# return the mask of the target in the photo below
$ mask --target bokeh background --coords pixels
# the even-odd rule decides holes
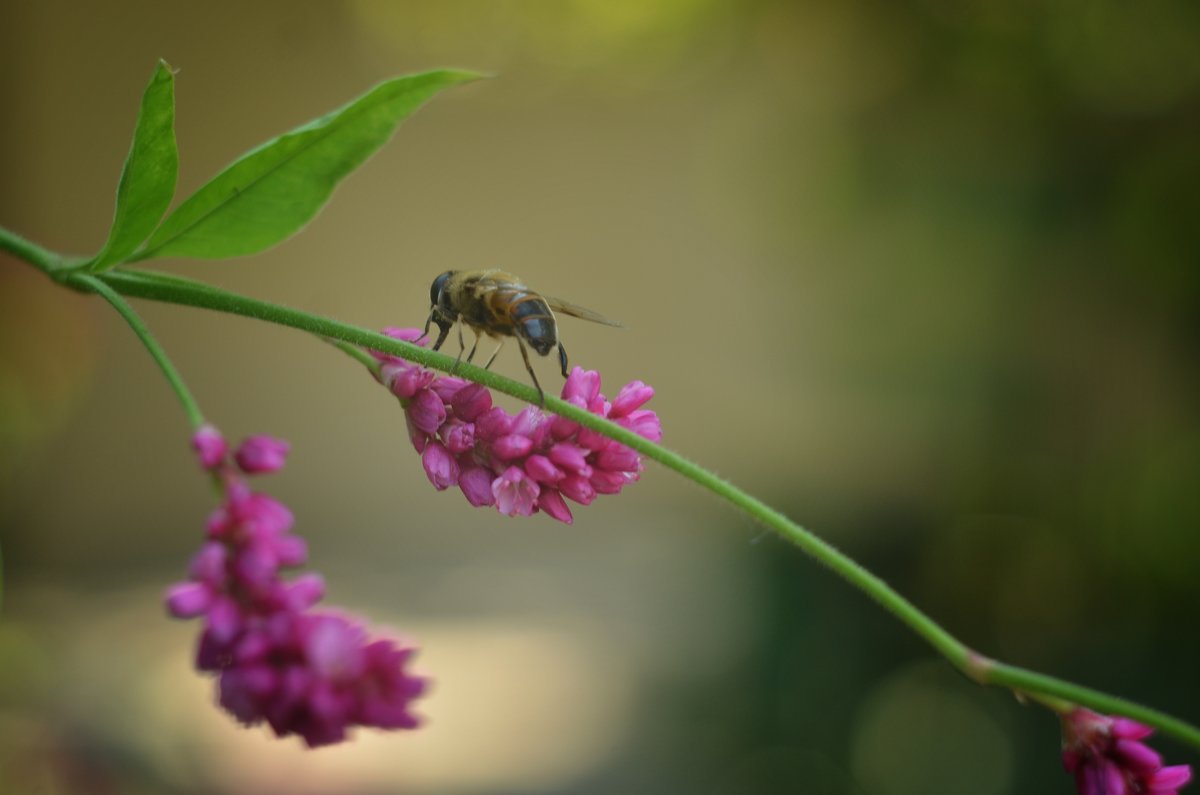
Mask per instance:
[[[13,0],[0,8],[0,223],[61,252],[88,253],[102,245],[141,90],[159,56],[176,66],[181,198],[250,146],[345,102],[384,77],[443,65],[487,70],[497,78],[446,93],[418,112],[302,234],[262,255],[225,262],[171,261],[162,268],[369,327],[422,323],[431,278],[446,268],[507,267],[536,287],[624,320],[624,332],[566,320],[561,328],[575,362],[601,370],[610,390],[634,378],[654,384],[668,444],[745,486],[865,562],[978,650],[1200,719],[1197,567],[1200,562],[1200,6],[1190,0],[723,2],[714,0],[104,3]],[[133,336],[103,303],[63,291],[14,259],[0,259],[0,540],[5,558],[0,640],[0,791],[7,793],[451,793],[1066,793],[1054,718],[968,683],[877,607],[755,524],[656,465],[625,493],[577,511],[576,524],[507,519],[428,486],[394,401],[342,354],[290,330],[189,309],[137,304],[213,419],[231,436],[267,432],[293,440],[292,463],[264,486],[291,505],[336,603],[416,638],[437,689],[422,705],[428,728],[313,752],[236,724],[213,706],[212,684],[189,670],[196,626],[166,619],[159,594],[182,574],[214,497],[189,456],[185,416]],[[1196,764],[1195,753],[1163,740],[1169,759]],[[497,366],[524,378],[514,349]]]

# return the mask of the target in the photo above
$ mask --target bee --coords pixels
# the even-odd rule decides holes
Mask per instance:
[[[439,275],[433,282],[430,290],[431,310],[424,327],[424,336],[428,335],[431,323],[438,326],[439,334],[432,347],[435,352],[443,345],[451,329],[457,325],[460,349],[455,367],[461,362],[465,346],[461,325],[468,325],[476,335],[466,359],[468,363],[473,360],[481,336],[485,334],[500,341],[484,366],[488,370],[508,337],[516,337],[526,368],[538,392],[540,402],[544,407],[545,395],[530,363],[527,346],[533,348],[540,356],[546,356],[556,347],[563,377],[569,375],[567,354],[558,336],[555,312],[606,325],[618,327],[622,325],[595,312],[558,299],[542,295],[526,287],[516,275],[497,269],[461,271],[450,270]]]

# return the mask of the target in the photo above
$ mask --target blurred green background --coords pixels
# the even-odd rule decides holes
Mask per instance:
[[[624,332],[564,320],[561,331],[576,363],[602,371],[609,394],[633,378],[654,384],[668,444],[741,484],[865,562],[978,650],[1200,719],[1197,564],[1200,560],[1200,6],[1191,0],[720,2],[713,0],[107,3],[16,1],[0,7],[0,223],[56,250],[87,254],[102,245],[140,94],[159,56],[176,66],[182,197],[254,144],[339,105],[386,76],[445,65],[487,70],[498,78],[444,94],[407,123],[301,235],[264,254],[231,262],[165,262],[169,270],[369,327],[421,324],[432,277],[447,268],[506,267],[535,287],[624,320]],[[1053,717],[968,684],[888,616],[786,544],[657,465],[623,495],[578,510],[575,525],[504,518],[428,486],[395,402],[343,355],[292,331],[189,309],[138,303],[212,419],[231,436],[267,432],[293,440],[290,467],[262,485],[291,505],[335,603],[415,637],[437,688],[422,706],[429,727],[315,752],[242,728],[212,706],[212,685],[188,668],[196,625],[166,620],[158,596],[184,572],[214,498],[188,453],[186,419],[139,343],[104,304],[59,290],[30,268],[3,258],[0,268],[0,524],[6,580],[0,627],[0,791],[7,793],[984,793],[1069,793]],[[508,350],[497,367],[523,379],[519,356]],[[1163,740],[1169,760],[1196,763],[1195,754]],[[551,361],[538,374],[558,388]]]

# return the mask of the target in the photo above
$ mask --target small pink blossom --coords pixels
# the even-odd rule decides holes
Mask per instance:
[[[434,373],[401,358],[377,352],[373,354],[380,363],[376,378],[400,398],[405,411],[408,433],[432,484],[440,490],[457,484],[470,504],[476,506],[493,505],[505,515],[528,515],[541,511],[566,524],[574,521],[566,500],[587,505],[599,494],[615,494],[639,478],[644,465],[639,453],[575,422],[530,406],[513,415],[493,404],[489,390],[477,384]],[[654,389],[638,380],[623,386],[611,402],[602,394],[600,374],[575,367],[563,385],[562,398],[573,405],[609,419],[643,437],[656,442],[663,438],[658,414],[642,407],[654,396]],[[423,344],[419,330],[385,329],[388,336]]]
[[[248,474],[268,473],[280,470],[285,464],[290,445],[287,441],[264,435],[250,436],[240,444],[235,454],[236,463],[241,470]]]
[[[1187,765],[1164,767],[1160,755],[1141,741],[1154,733],[1152,728],[1126,718],[1104,716],[1083,708],[1078,708],[1062,715],[1063,735],[1062,759],[1065,769],[1074,776],[1079,795],[1139,795],[1143,793],[1171,795],[1191,780],[1191,768]]]
[[[502,475],[494,480],[491,488],[496,501],[496,505],[500,513],[511,516],[516,515],[532,515],[540,489],[537,483],[526,475],[521,469],[511,466]]]
[[[196,655],[196,668],[216,674],[219,703],[245,725],[267,723],[278,736],[299,735],[310,747],[341,742],[354,725],[386,729],[415,728],[420,722],[411,703],[427,689],[427,680],[407,670],[413,650],[390,639],[371,639],[361,623],[334,611],[312,611],[326,591],[322,577],[310,572],[285,581],[279,570],[304,563],[308,550],[303,540],[290,534],[293,516],[283,503],[249,489],[223,451],[215,463],[205,455],[213,446],[208,442],[196,447],[205,468],[219,472],[226,499],[207,521],[207,539],[189,565],[189,580],[170,587],[165,594],[166,609],[175,617],[205,619]],[[254,436],[240,447],[236,463],[245,472],[272,471],[282,466],[287,442]],[[459,466],[439,443],[427,447],[443,451],[433,470],[443,479]]]
[[[457,484],[459,477],[459,465],[447,448],[437,441],[428,444],[422,454],[422,463],[430,482],[440,491]]]
[[[202,467],[207,470],[214,469],[222,463],[227,453],[227,443],[219,431],[212,425],[206,423],[199,428],[192,437],[192,446],[198,457]]]

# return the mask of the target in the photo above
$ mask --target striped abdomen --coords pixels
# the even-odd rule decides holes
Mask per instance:
[[[522,287],[515,286],[497,289],[486,296],[485,301],[495,323],[493,327],[496,331],[517,336],[529,343],[539,355],[547,355],[557,343],[557,331],[554,315],[545,300],[537,294]]]

